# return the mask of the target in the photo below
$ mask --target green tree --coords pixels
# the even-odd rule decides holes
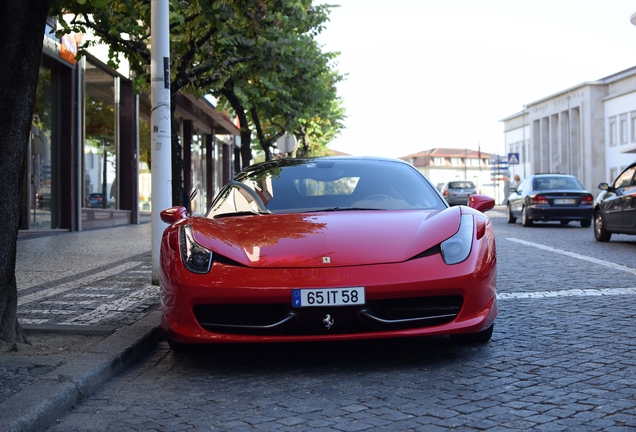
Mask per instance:
[[[330,111],[331,103],[337,100],[336,84],[344,78],[334,70],[332,63],[338,53],[323,53],[315,38],[328,18],[329,6],[312,6],[310,2],[285,2],[285,9],[281,9],[281,13],[271,15],[277,24],[264,27],[262,40],[252,51],[257,60],[238,65],[231,77],[220,90],[226,104],[230,105],[240,118],[242,144],[248,145],[254,135],[267,160],[271,158],[271,150],[276,140],[286,132],[295,132],[297,125],[326,117],[328,111],[333,122],[324,123],[323,128],[334,127],[334,135],[339,131],[344,110]]]

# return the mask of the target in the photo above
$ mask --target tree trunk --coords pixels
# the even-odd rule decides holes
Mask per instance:
[[[33,109],[38,78],[46,18],[49,8],[49,0],[2,0],[0,4],[0,27],[3,31],[3,35],[0,39],[0,50],[3,60],[3,65],[0,69],[0,184],[0,205],[3,215],[0,219],[0,339],[9,343],[27,342],[17,319],[17,288],[15,270],[17,239],[20,213],[21,183],[29,141]]]
[[[248,167],[251,163],[251,131],[248,122],[245,108],[234,92],[234,85],[232,81],[228,79],[221,90],[221,94],[226,98],[239,118],[240,126],[241,150],[242,168]]]
[[[272,153],[271,151],[272,143],[268,141],[265,137],[261,126],[259,117],[257,112],[255,108],[252,108],[250,112],[253,120],[259,141],[263,150],[265,154],[265,160],[269,162],[272,158]]]

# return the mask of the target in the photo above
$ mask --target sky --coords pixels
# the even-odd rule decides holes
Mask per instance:
[[[323,3],[332,4],[329,23],[317,39],[325,51],[340,52],[334,67],[347,78],[338,85],[338,93],[346,110],[345,129],[328,147],[348,154],[399,157],[438,147],[465,148],[498,154],[505,154],[502,119],[523,110],[524,105],[587,81],[594,81],[636,65],[636,27],[630,23],[630,16],[636,12],[636,1],[623,0],[331,0]]]

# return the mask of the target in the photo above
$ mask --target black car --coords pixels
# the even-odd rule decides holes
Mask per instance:
[[[535,174],[524,179],[517,188],[511,188],[507,206],[508,223],[515,223],[520,216],[523,227],[532,226],[535,221],[558,221],[565,226],[571,221],[579,221],[582,227],[590,227],[593,215],[594,197],[581,183],[575,176],[562,174]]]
[[[594,232],[596,240],[600,242],[606,242],[610,240],[612,233],[636,234],[636,162],[634,162],[623,171],[616,179],[612,185],[605,183],[600,183],[598,187],[602,190],[597,198],[594,208]]]

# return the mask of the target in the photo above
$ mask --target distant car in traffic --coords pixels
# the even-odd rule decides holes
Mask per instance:
[[[604,183],[598,184],[601,191],[596,200],[594,207],[594,232],[596,240],[600,242],[606,242],[610,240],[612,233],[636,234],[636,162],[634,162],[623,171],[615,180],[611,185]]]
[[[477,193],[475,184],[471,181],[465,180],[454,180],[444,184],[441,190],[442,195],[449,205],[467,205],[469,196]]]
[[[572,221],[579,221],[582,227],[587,227],[591,226],[593,214],[594,197],[581,183],[575,176],[563,174],[535,174],[524,179],[517,188],[511,188],[507,206],[507,223],[515,223],[517,218],[521,218],[522,226],[527,227],[532,226],[534,222],[559,221],[563,226]]]

